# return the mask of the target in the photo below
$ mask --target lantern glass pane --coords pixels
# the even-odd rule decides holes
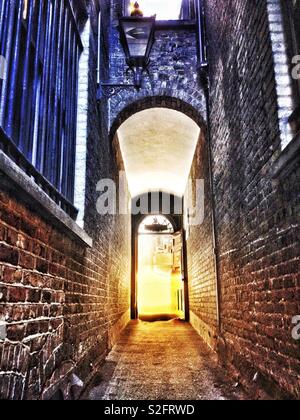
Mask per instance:
[[[144,22],[124,22],[123,24],[124,30],[128,45],[129,50],[131,57],[143,57],[146,55],[147,49],[148,44],[151,33],[152,24],[148,22]]]

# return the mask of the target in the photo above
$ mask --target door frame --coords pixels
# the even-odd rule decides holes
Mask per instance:
[[[131,320],[137,320],[139,315],[138,312],[138,267],[139,257],[138,250],[139,232],[139,227],[142,222],[148,215],[140,215],[136,216],[132,216],[132,233],[131,256],[132,260],[131,279]],[[190,319],[189,300],[188,266],[187,263],[187,247],[186,234],[183,228],[183,219],[180,215],[176,221],[175,216],[166,215],[161,213],[160,214],[168,219],[174,228],[174,233],[179,232],[181,233],[182,243],[182,263],[183,265],[182,270],[184,286],[184,308],[185,306],[184,320],[188,323]]]

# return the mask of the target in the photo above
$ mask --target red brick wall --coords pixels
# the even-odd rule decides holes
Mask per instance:
[[[251,380],[258,371],[258,383],[275,396],[278,389],[299,397],[300,347],[298,342],[292,339],[292,318],[300,312],[300,281],[299,258],[300,253],[299,206],[300,167],[296,168],[286,178],[273,182],[272,177],[274,161],[281,151],[273,61],[269,32],[266,2],[259,0],[252,1],[212,0],[206,2],[210,65],[211,95],[211,116],[213,152],[213,168],[216,197],[217,231],[217,242],[221,289],[221,310],[222,338],[219,349],[222,355],[244,376]]]
[[[212,216],[211,185],[209,175],[209,168],[208,149],[204,131],[202,130],[194,158],[190,175],[190,180],[193,186],[193,208],[196,204],[196,180],[204,180],[204,204],[205,206],[203,223],[196,226],[190,226],[188,230],[187,251],[188,276],[189,288],[190,310],[190,318],[191,322],[194,327],[212,348],[216,348],[217,338],[218,317],[217,306],[216,273],[215,264]]]
[[[103,225],[107,227],[101,231],[93,249],[88,249],[76,241],[69,239],[66,235],[19,202],[17,197],[1,191],[0,197],[0,319],[6,322],[6,339],[0,342],[0,398],[28,399],[51,396],[56,387],[49,389],[74,368],[79,377],[86,381],[93,372],[93,368],[103,357],[114,341],[116,335],[128,319],[129,307],[130,255],[130,219],[116,217],[108,222],[103,216]]]

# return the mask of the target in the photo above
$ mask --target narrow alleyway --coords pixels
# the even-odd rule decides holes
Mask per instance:
[[[0,0],[0,400],[104,400],[100,406],[114,406],[113,400],[132,400],[183,400],[300,400],[300,60],[300,0],[104,0]]]
[[[131,323],[122,335],[121,339],[108,356],[104,365],[93,384],[85,394],[84,399],[97,400],[128,400],[132,399],[145,400],[212,400],[245,399],[245,395],[217,366],[216,358],[189,324],[175,320],[168,322],[147,323],[140,321]]]

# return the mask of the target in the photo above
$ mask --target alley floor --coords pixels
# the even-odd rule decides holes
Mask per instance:
[[[107,357],[106,361],[94,382],[84,395],[84,399],[98,400],[231,400],[247,399],[240,388],[218,367],[215,355],[206,345],[190,325],[190,324],[174,320],[167,322],[146,323],[141,321],[131,323],[123,333],[118,343]]]

